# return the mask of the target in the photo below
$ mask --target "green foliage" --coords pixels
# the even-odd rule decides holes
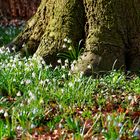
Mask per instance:
[[[133,139],[139,137],[139,127],[138,112],[140,108],[139,105],[140,84],[140,79],[137,75],[127,81],[127,75],[120,71],[112,71],[106,75],[100,76],[95,79],[91,77],[84,77],[82,72],[74,75],[69,72],[69,66],[67,65],[68,61],[53,69],[51,65],[46,65],[43,59],[41,58],[22,58],[18,55],[13,56],[3,46],[0,49],[0,139],[9,138],[13,139],[20,135],[20,139],[27,139],[27,134],[33,137],[35,135],[42,135],[47,133],[47,135],[52,136],[52,134],[56,135],[61,139],[71,138],[76,139],[90,139],[89,136],[92,136],[93,139],[97,137],[103,137],[109,140],[122,138],[123,137]]]
[[[16,37],[19,32],[21,32],[22,28],[23,27],[18,27],[18,28],[13,26],[3,27],[5,26],[0,26],[0,47],[4,45],[10,43],[8,42],[12,41],[13,38]]]
[[[60,53],[59,52],[58,57],[64,59],[69,59],[67,60],[72,61],[77,60],[81,53],[82,53],[83,49],[81,45],[82,45],[82,40],[80,40],[78,46],[73,46],[71,40],[67,39],[64,39],[65,43],[63,46],[63,48],[67,48],[67,51],[63,52],[64,53]]]

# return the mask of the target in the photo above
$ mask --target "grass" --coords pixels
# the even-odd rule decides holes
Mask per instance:
[[[43,59],[37,60],[30,58],[20,58],[20,56],[10,54],[3,46],[0,49],[0,139],[42,139],[66,139],[85,140],[98,138],[99,139],[113,140],[130,139],[138,140],[140,137],[140,77],[133,75],[131,77],[120,71],[112,71],[105,75],[96,78],[90,77],[86,77],[81,73],[73,75],[69,72],[68,60],[64,62],[66,63],[53,69],[51,65],[46,65]],[[8,43],[10,39],[3,40],[1,44]],[[16,28],[11,28],[13,33]],[[3,39],[5,38],[5,34],[3,34]],[[6,27],[5,30],[9,30]],[[8,35],[12,37],[12,34]]]
[[[0,24],[0,46],[8,43],[11,41],[12,41],[13,38],[17,36],[18,33],[22,30],[22,26],[17,27],[11,26],[6,26],[8,27],[2,26]]]

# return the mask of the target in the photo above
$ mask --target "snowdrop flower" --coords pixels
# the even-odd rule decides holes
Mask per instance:
[[[33,114],[36,114],[38,111],[37,107],[36,109],[35,107],[32,111]]]
[[[50,63],[49,68],[52,68],[52,64],[51,65]]]
[[[130,94],[128,97],[128,100],[132,100],[133,98]]]
[[[61,59],[60,59],[57,61],[60,65],[62,63]]]
[[[13,62],[12,67],[15,68],[16,68],[16,66]]]
[[[64,93],[64,89],[61,89],[61,92]]]
[[[34,124],[31,124],[31,127],[32,129],[36,127]]]
[[[69,39],[68,38],[67,43],[71,44],[69,43],[72,43],[71,39]]]
[[[23,79],[20,83],[22,86],[24,83]]]
[[[121,127],[124,125],[122,123],[118,123],[118,127],[122,128]]]
[[[57,66],[53,69],[56,70],[58,69],[58,66]]]
[[[67,42],[68,41],[66,37],[64,40],[64,42]]]
[[[21,96],[21,92],[19,90],[17,94],[16,94],[18,97]]]
[[[68,58],[67,60],[66,58],[65,63],[69,63]]]
[[[65,69],[65,66],[60,67],[63,69]]]
[[[0,109],[0,114],[3,114],[4,112],[4,110],[2,109]]]
[[[84,72],[82,70],[80,73],[80,79],[84,74]]]
[[[68,50],[72,50],[72,47],[69,47]]]
[[[111,121],[112,119],[110,115],[108,115],[107,118],[108,121]]]
[[[7,52],[10,53],[10,49],[8,48],[7,47]]]
[[[74,81],[78,82],[81,82],[81,79],[79,78]]]
[[[44,81],[48,82],[51,80],[47,79]]]
[[[8,113],[6,111],[4,114],[4,117],[8,117]]]
[[[91,65],[88,65],[87,68],[90,69],[92,68]]]
[[[42,80],[38,83],[40,83],[40,85],[44,85],[45,83],[46,82]]]
[[[22,46],[23,48],[26,47],[26,44],[23,44]]]
[[[36,75],[34,71],[32,74],[32,78],[35,78]]]
[[[76,64],[78,62],[75,60],[74,59],[73,64]]]
[[[20,60],[18,63],[19,66],[22,66],[22,62]]]
[[[74,71],[74,64],[71,64],[71,70]]]
[[[68,87],[73,87],[74,86],[72,82],[71,81],[68,85],[70,86]]]
[[[20,131],[24,129],[20,126],[18,126],[15,128],[19,131]]]
[[[63,44],[62,48],[67,48],[66,44]]]
[[[3,54],[4,52],[1,47],[0,49],[0,54]]]
[[[26,85],[30,84],[31,82],[30,78],[29,80],[28,78],[25,82]]]
[[[63,78],[65,79],[65,74],[63,74],[62,77]]]
[[[23,107],[25,105],[22,103],[21,102],[20,107]]]
[[[30,90],[29,92],[29,95],[30,97],[34,95],[33,94]]]
[[[56,79],[55,78],[52,79],[54,83],[55,81],[56,83]]]
[[[70,71],[69,70],[68,76],[71,76],[72,75]]]
[[[44,65],[46,64],[44,60],[44,59],[40,62]]]

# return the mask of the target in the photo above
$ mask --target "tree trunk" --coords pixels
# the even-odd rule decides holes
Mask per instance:
[[[113,68],[118,68],[124,67],[128,70],[136,71],[140,69],[140,17],[140,0],[128,0],[130,1],[122,0],[58,0],[42,0],[37,12],[28,22],[25,29],[12,43],[13,44],[17,45],[17,50],[20,50],[24,52],[24,47],[21,46],[24,42],[27,46],[28,51],[36,56],[40,56],[44,58],[48,63],[52,62],[55,63],[57,59],[57,54],[64,51],[64,48],[62,46],[64,42],[63,40],[67,37],[71,39],[74,46],[77,46],[78,41],[82,38],[85,42],[85,49],[82,55],[80,56],[74,69],[74,72],[81,71],[85,72],[87,74],[91,74],[92,72],[107,71]]]

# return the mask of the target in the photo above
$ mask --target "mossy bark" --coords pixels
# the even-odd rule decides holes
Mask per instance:
[[[26,27],[24,31],[17,38],[13,43],[17,45],[20,50],[22,45],[24,41],[27,45],[31,53],[34,53],[38,56],[44,57],[47,62],[53,62],[57,60],[56,56],[58,52],[63,51],[62,45],[64,44],[63,39],[66,37],[70,38],[75,46],[81,38],[85,40],[85,49],[84,53],[80,56],[75,67],[74,72],[81,71],[91,74],[92,72],[107,71],[113,68],[119,68],[123,67],[129,70],[139,70],[140,68],[140,17],[140,0],[128,0],[130,1],[122,0],[42,0],[41,4],[35,16],[28,22]],[[91,69],[87,67],[91,64]]]
[[[38,10],[34,16],[28,22],[26,26],[24,31],[13,41],[11,45],[15,44],[17,47],[19,51],[20,49],[23,53],[24,52],[24,48],[22,48],[23,43],[25,43],[27,47],[29,53],[34,54],[34,52],[36,56],[40,56],[44,58],[48,63],[56,61],[57,57],[56,58],[57,53],[63,51],[64,38],[70,38],[72,41],[73,45],[75,45],[79,43],[77,42],[84,38],[84,31],[85,15],[84,6],[81,0],[42,0],[41,4],[38,9]]]
[[[122,67],[123,67],[128,70],[136,71],[140,70],[140,27],[139,29],[140,23],[140,1],[138,0],[128,0],[130,1],[122,0],[85,0],[85,7],[87,19],[87,27],[86,34],[87,32],[86,43],[86,49],[82,56],[79,59],[74,71],[83,71],[88,74],[91,74],[92,72],[107,71],[113,69],[111,68],[116,68],[118,69]],[[90,65],[89,69],[88,65]]]

